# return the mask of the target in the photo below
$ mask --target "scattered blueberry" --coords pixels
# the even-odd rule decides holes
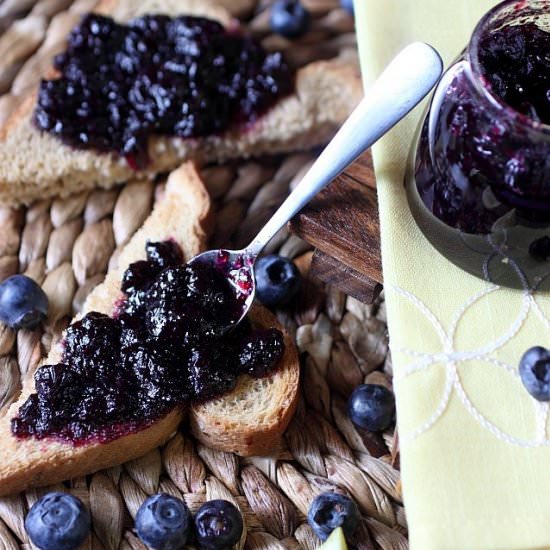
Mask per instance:
[[[287,38],[296,38],[303,34],[308,30],[310,21],[310,14],[304,7],[299,0],[278,0],[272,5],[270,17],[270,23],[272,31],[281,35]]]
[[[341,526],[347,539],[352,536],[358,527],[360,519],[360,514],[357,506],[353,500],[346,496],[338,493],[326,492],[317,496],[312,503],[308,512],[308,521],[315,534],[323,541],[327,539],[333,530]]]
[[[183,501],[170,495],[161,493],[152,496],[145,500],[138,510],[135,520],[135,528],[140,539],[155,550],[176,550],[184,547],[189,537],[192,518],[190,511]]]
[[[256,264],[255,270],[256,276],[256,294],[259,300],[266,306],[271,307],[282,305],[289,302],[297,293],[301,284],[301,276],[295,264],[289,259],[276,255],[269,255],[259,259]]]
[[[243,520],[240,511],[230,502],[223,500],[212,500],[202,505],[195,516],[196,539],[201,547],[210,550],[224,549],[232,546],[239,541],[243,530]]]
[[[342,8],[346,10],[352,15],[354,14],[354,4],[353,0],[340,0],[341,6]]]
[[[525,352],[520,361],[519,372],[522,382],[529,393],[536,399],[540,401],[550,401],[550,350],[537,346],[529,349]]]
[[[348,413],[353,423],[360,427],[369,431],[382,431],[389,427],[393,421],[395,412],[395,400],[393,394],[385,386],[370,384],[362,384],[355,389],[348,400]]]
[[[0,319],[11,327],[16,329],[23,328],[31,329],[36,327],[46,318],[48,310],[48,300],[46,294],[34,280],[24,275],[15,275],[10,277],[0,284]]]
[[[541,261],[545,261],[550,260],[550,236],[544,236],[540,238],[535,240],[530,244],[529,249],[529,254],[536,260]]]
[[[25,528],[33,544],[41,550],[72,550],[80,546],[90,532],[90,517],[89,513],[80,500],[69,494],[58,492],[53,492],[45,495],[32,506],[25,520]]]

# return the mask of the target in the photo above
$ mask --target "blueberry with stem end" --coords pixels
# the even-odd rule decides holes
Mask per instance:
[[[0,319],[12,328],[17,329],[23,328],[30,329],[36,328],[47,316],[48,308],[48,298],[40,286],[32,279],[24,275],[13,275],[0,284]]]
[[[177,550],[184,547],[188,540],[191,529],[192,519],[191,513],[185,503],[181,500],[168,494],[160,493],[147,498],[139,508],[135,520],[135,528],[140,539],[155,550]]]
[[[80,500],[69,494],[58,492],[53,492],[47,494],[38,500],[31,508],[25,520],[25,528],[33,544],[41,550],[72,550],[78,548],[89,534],[91,522],[89,513]]]
[[[202,505],[195,516],[195,527],[196,537],[200,547],[209,550],[219,550],[230,548],[239,541],[244,528],[242,516],[238,508],[231,503],[225,500],[212,500]]]
[[[290,39],[299,37],[308,30],[310,21],[310,14],[299,0],[278,0],[271,6],[270,21],[270,25],[273,32]]]
[[[348,400],[348,413],[353,423],[359,427],[371,431],[382,431],[389,427],[393,421],[395,413],[395,399],[392,393],[384,386],[372,384],[362,384],[355,389]]]
[[[536,399],[540,401],[550,401],[550,351],[541,346],[537,346],[529,349],[525,352],[520,361],[519,368],[519,372],[521,380],[527,391]]]
[[[351,537],[358,527],[360,520],[360,514],[357,506],[353,500],[346,496],[338,493],[326,492],[317,496],[313,501],[308,512],[308,522],[315,533],[322,541],[326,540],[333,531],[339,527],[342,527],[345,537]]]
[[[301,285],[301,276],[295,264],[289,259],[273,254],[259,258],[255,267],[256,285],[256,296],[262,303],[268,307],[274,307],[286,304],[297,294]]]

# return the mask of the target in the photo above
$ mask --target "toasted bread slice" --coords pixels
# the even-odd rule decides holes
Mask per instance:
[[[21,405],[34,390],[34,380],[30,378],[24,382],[21,395],[0,420],[0,496],[17,492],[30,486],[43,485],[86,474],[127,461],[142,455],[167,440],[180,424],[186,413],[182,408],[176,408],[164,417],[140,431],[120,437],[108,443],[94,443],[77,446],[51,439],[17,439],[11,434],[10,419],[16,415]],[[190,258],[204,248],[206,237],[205,229],[209,208],[209,198],[192,163],[187,163],[170,175],[165,196],[156,206],[150,217],[130,241],[121,254],[118,268],[110,271],[104,282],[91,293],[84,306],[84,312],[97,311],[110,314],[116,301],[120,298],[120,281],[124,270],[129,263],[145,258],[145,240],[161,240],[173,238],[180,244],[186,258]],[[285,334],[286,350],[279,367],[274,375],[258,381],[246,376],[241,376],[235,390],[211,404],[196,407],[206,435],[198,438],[210,446],[219,447],[213,436],[218,426],[209,427],[208,420],[217,421],[216,410],[223,410],[225,400],[228,404],[225,409],[230,410],[232,403],[250,400],[246,408],[251,412],[247,420],[242,414],[235,425],[232,448],[255,452],[276,445],[293,412],[297,395],[299,367],[294,344]],[[274,317],[262,308],[256,308],[251,316],[252,324],[263,327],[279,326]],[[46,363],[58,362],[63,350],[59,343],[47,356]],[[255,415],[255,400],[262,398],[265,409],[263,425]],[[219,448],[228,450],[227,440],[221,437]],[[248,443],[252,436],[261,444],[257,446]],[[260,398],[256,391],[265,386]],[[274,419],[278,419],[278,426],[274,425]],[[212,409],[214,413],[204,414]]]
[[[224,134],[198,139],[188,139],[165,137],[152,137],[149,142],[149,155],[151,162],[143,172],[134,172],[123,158],[115,154],[104,154],[70,148],[53,136],[33,128],[32,119],[36,98],[36,91],[29,93],[0,131],[0,202],[12,204],[28,202],[48,196],[62,196],[98,186],[109,187],[132,177],[149,176],[172,170],[184,160],[214,161],[309,148],[327,141],[359,101],[362,91],[357,64],[346,57],[312,63],[297,72],[295,93],[282,99],[250,128],[245,131],[234,129]],[[228,25],[231,21],[230,15],[223,6],[211,0],[102,0],[96,10],[123,22],[145,13],[187,14],[204,15]]]
[[[191,406],[189,414],[192,435],[207,446],[244,456],[264,455],[274,451],[282,434],[288,425],[294,413],[297,404],[299,377],[299,362],[295,346],[289,335],[285,333],[285,354],[282,367],[271,376],[258,379],[247,377],[241,377],[232,393],[198,406]],[[252,321],[259,326],[277,326],[278,322],[270,312],[264,308],[255,305],[251,312]]]

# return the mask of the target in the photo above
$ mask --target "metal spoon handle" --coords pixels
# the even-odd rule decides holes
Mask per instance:
[[[429,45],[422,43],[413,43],[400,52],[392,61],[368,91],[365,96],[318,158],[304,177],[246,249],[249,255],[256,256],[279,230],[320,191],[326,186],[345,168],[417,105],[428,93],[435,84],[442,73],[442,61],[437,52]]]

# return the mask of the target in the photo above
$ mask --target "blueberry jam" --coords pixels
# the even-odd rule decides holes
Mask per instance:
[[[204,18],[185,16],[173,18],[161,15],[145,15],[124,26],[107,17],[89,13],[70,34],[66,51],[55,58],[54,66],[60,74],[58,79],[41,81],[34,121],[37,127],[57,136],[70,146],[102,152],[115,152],[125,157],[133,168],[143,168],[148,162],[147,147],[149,135],[159,135],[192,138],[221,133],[234,125],[250,125],[281,97],[290,93],[293,87],[293,75],[279,52],[267,53],[255,39],[226,29],[217,22]]]
[[[91,441],[107,441],[142,428],[186,402],[200,402],[217,397],[233,389],[240,373],[262,378],[275,369],[284,352],[283,334],[275,329],[254,330],[247,318],[231,331],[227,331],[242,306],[222,273],[216,269],[200,265],[182,264],[183,253],[174,242],[147,243],[147,259],[130,265],[124,275],[121,287],[126,297],[118,304],[114,317],[92,311],[67,329],[61,364],[40,366],[35,375],[36,390],[21,407],[12,422],[12,432],[19,437],[56,437],[76,445]]]
[[[481,38],[479,46],[479,59],[483,73],[490,85],[491,91],[508,105],[533,120],[550,125],[550,34],[540,28],[534,23],[527,23],[522,25],[509,25]]]
[[[479,40],[478,57],[481,74],[476,76],[475,68],[465,67],[460,59],[450,70],[452,78],[446,89],[438,91],[437,111],[431,113],[435,132],[430,137],[427,119],[420,137],[416,160],[416,184],[421,198],[435,216],[450,226],[470,234],[489,234],[498,220],[513,209],[517,218],[529,224],[546,224],[550,222],[550,137],[537,130],[537,123],[550,123],[550,35],[533,23],[507,25],[495,31],[483,33]],[[497,97],[500,105],[490,101],[481,88],[485,87]]]

